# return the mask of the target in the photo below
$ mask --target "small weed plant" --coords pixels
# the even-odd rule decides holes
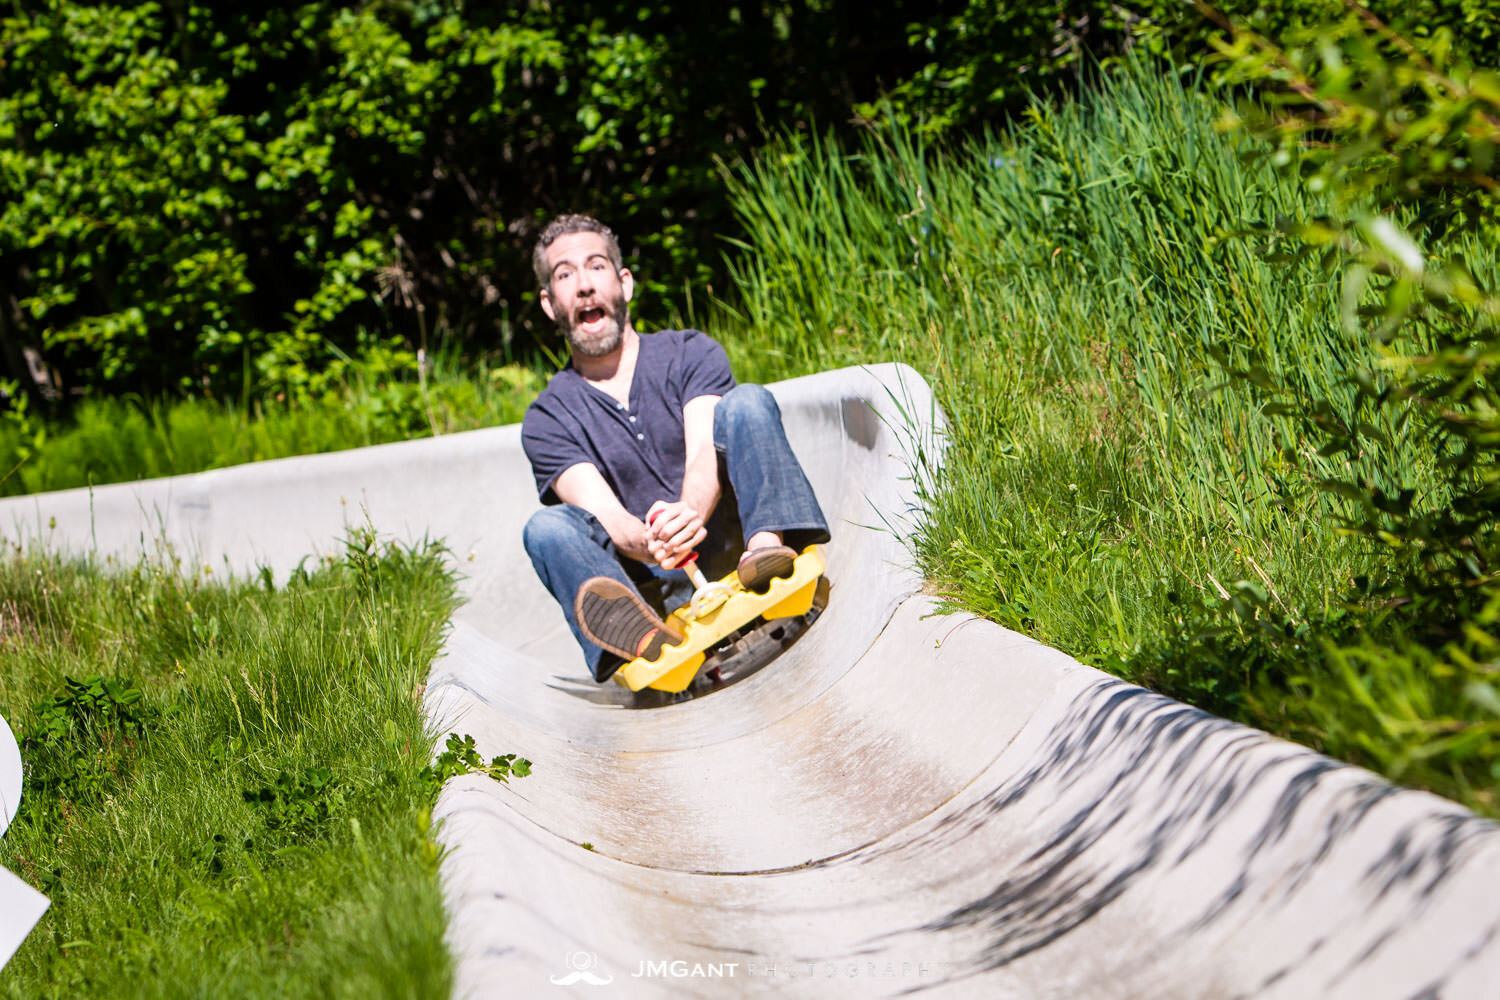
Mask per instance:
[[[21,751],[29,769],[26,795],[22,800],[29,818],[82,805],[95,805],[120,786],[133,770],[149,725],[156,713],[143,699],[142,691],[130,681],[93,675],[81,680],[65,677],[63,690],[41,701],[34,710],[31,726],[21,737]]]
[[[423,773],[423,777],[436,792],[449,778],[467,774],[482,774],[502,783],[507,783],[511,777],[521,778],[531,775],[532,762],[514,754],[507,754],[494,757],[486,764],[478,752],[474,738],[470,735],[450,734],[447,739],[445,749]]]

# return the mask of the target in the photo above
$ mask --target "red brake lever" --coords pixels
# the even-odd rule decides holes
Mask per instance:
[[[691,603],[691,607],[695,614],[706,614],[727,600],[730,594],[729,588],[718,582],[710,583],[694,564],[698,558],[697,550],[692,550],[672,569],[683,569],[694,584],[695,590]],[[648,516],[647,523],[651,525],[662,511],[658,510]]]

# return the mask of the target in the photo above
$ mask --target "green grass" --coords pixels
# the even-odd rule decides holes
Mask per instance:
[[[186,473],[268,459],[337,450],[518,422],[546,379],[538,371],[517,365],[465,364],[451,352],[440,353],[430,365],[421,365],[411,352],[382,352],[371,359],[341,360],[313,391],[276,394],[248,405],[211,399],[147,400],[103,397],[82,400],[63,423],[18,419],[0,420],[0,495],[31,493]]]
[[[770,377],[877,359],[906,359],[932,380],[954,428],[953,447],[920,548],[927,568],[967,603],[1093,661],[1133,652],[1171,611],[1169,594],[1213,596],[1237,580],[1261,580],[1284,600],[1321,612],[1329,583],[1354,573],[1361,557],[1331,529],[1325,502],[1273,478],[1279,445],[1296,433],[1289,424],[1260,416],[1256,402],[1228,380],[1210,350],[1261,359],[1274,373],[1339,396],[1349,395],[1338,380],[1361,345],[1347,343],[1336,321],[1334,291],[1318,274],[1277,270],[1228,234],[1251,218],[1310,207],[1268,170],[1247,169],[1212,125],[1215,106],[1166,76],[1117,77],[1108,94],[1084,104],[1037,110],[1030,124],[992,142],[939,156],[915,147],[904,136],[880,135],[853,153],[805,142],[739,180],[735,193],[754,248],[740,274],[746,297],[734,352],[742,365]]]
[[[1371,363],[1375,349],[1341,327],[1336,278],[1311,263],[1274,261],[1243,231],[1278,214],[1309,217],[1324,207],[1214,127],[1222,104],[1158,66],[1145,64],[1111,76],[1100,91],[1079,102],[1039,108],[1008,134],[954,149],[927,149],[899,131],[876,131],[855,149],[795,136],[731,179],[731,193],[747,234],[735,268],[740,296],[711,328],[726,338],[741,378],[766,380],[849,364],[903,359],[929,378],[952,425],[951,447],[916,548],[924,570],[953,605],[977,612],[1135,681],[1493,812],[1500,740],[1459,684],[1366,657],[1358,670],[1337,649],[1358,635],[1380,636],[1382,609],[1358,598],[1363,581],[1384,569],[1383,554],[1339,531],[1345,508],[1311,479],[1335,474],[1415,489],[1419,505],[1440,509],[1446,499],[1431,447],[1380,414],[1392,443],[1349,457],[1319,458],[1292,419],[1265,414],[1250,379],[1231,379],[1218,358],[1353,413],[1350,373]],[[1479,265],[1496,274],[1494,247],[1478,249]]]
[[[220,584],[168,559],[129,567],[89,565],[16,550],[0,561],[0,710],[26,742],[27,783],[19,815],[0,844],[0,862],[52,897],[52,907],[0,977],[0,995],[12,997],[447,997],[452,975],[428,816],[437,785],[426,769],[432,752],[419,694],[455,598],[440,546],[379,546],[369,530],[352,532],[346,553],[274,590],[263,581]]]

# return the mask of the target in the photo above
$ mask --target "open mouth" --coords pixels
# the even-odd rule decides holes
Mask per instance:
[[[591,325],[604,319],[605,315],[604,309],[600,306],[590,306],[579,310],[577,314],[577,321],[579,325],[584,326]]]

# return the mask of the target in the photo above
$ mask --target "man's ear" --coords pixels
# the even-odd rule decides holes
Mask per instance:
[[[628,302],[633,299],[634,283],[633,275],[628,268],[621,267],[618,272],[625,300]]]
[[[549,289],[545,287],[540,290],[539,298],[542,309],[549,319],[556,321],[555,313]]]

